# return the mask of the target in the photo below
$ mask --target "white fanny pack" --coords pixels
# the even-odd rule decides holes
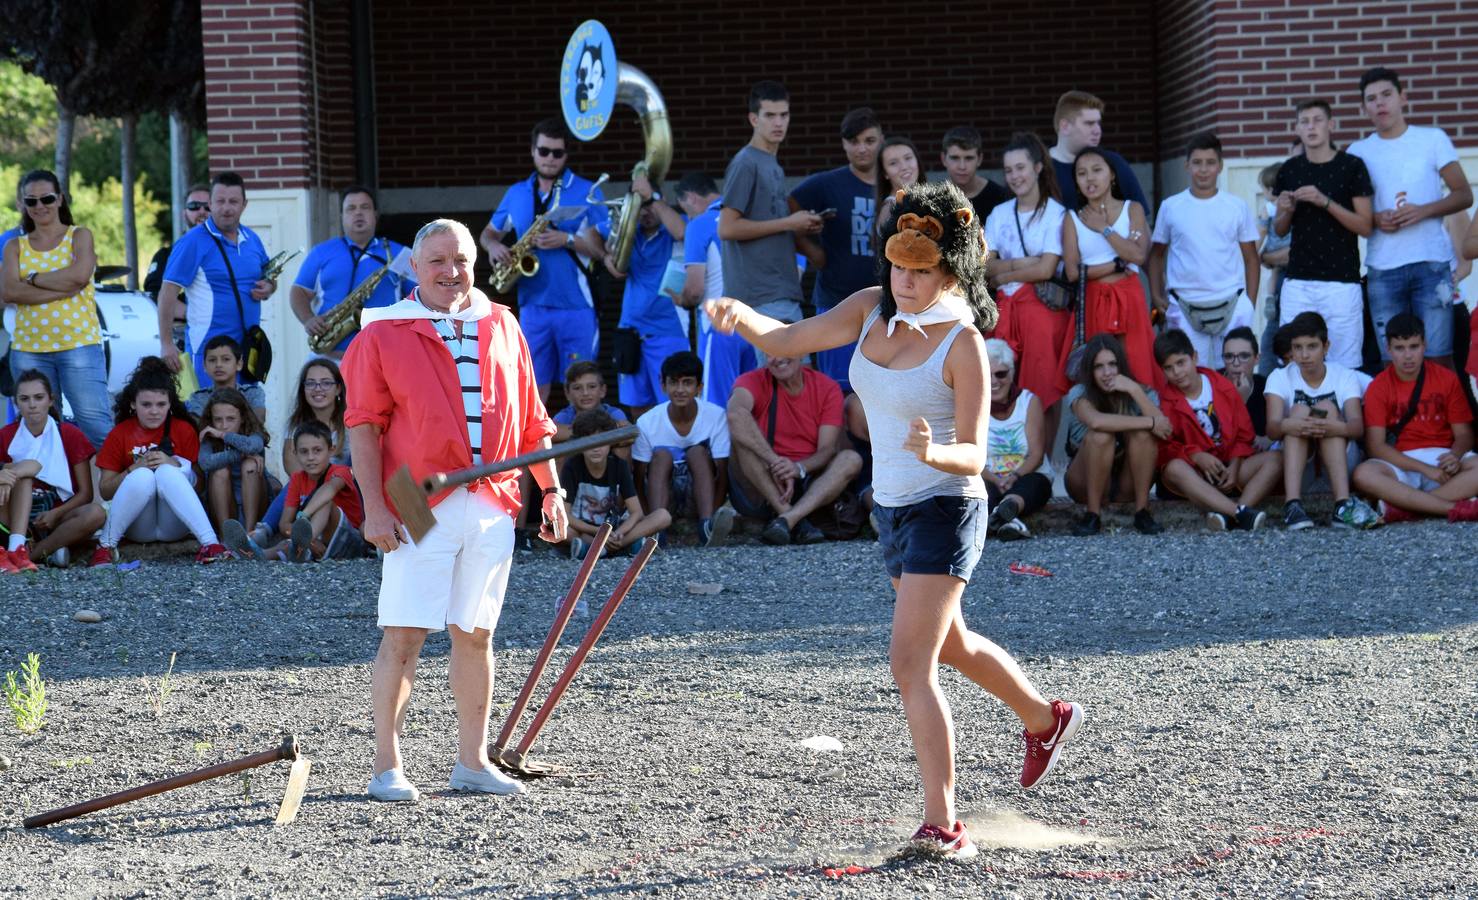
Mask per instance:
[[[1200,333],[1208,335],[1218,335],[1227,329],[1243,291],[1239,289],[1228,298],[1201,300],[1194,303],[1184,300],[1174,291],[1169,291],[1169,295],[1176,303],[1182,314],[1193,329]]]

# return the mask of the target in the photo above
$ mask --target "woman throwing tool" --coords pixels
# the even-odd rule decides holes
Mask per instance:
[[[820,316],[787,326],[760,315],[739,301],[726,298],[706,304],[715,329],[738,333],[768,355],[797,356],[858,341],[850,366],[851,381],[862,401],[873,439],[876,522],[885,565],[896,592],[889,663],[901,694],[924,786],[925,820],[911,840],[915,846],[954,858],[967,858],[977,851],[956,813],[954,801],[954,739],[950,711],[936,678],[939,662],[950,665],[1010,706],[1024,722],[1027,752],[1020,783],[1030,788],[1052,769],[1064,744],[1076,734],[1084,714],[1076,704],[1044,700],[1005,650],[967,628],[961,614],[961,596],[983,548],[986,526],[986,491],[980,474],[985,464],[989,393],[982,329],[993,325],[997,311],[985,288],[983,233],[965,196],[949,182],[913,185],[895,195],[895,215],[881,231],[880,287],[861,290]]]

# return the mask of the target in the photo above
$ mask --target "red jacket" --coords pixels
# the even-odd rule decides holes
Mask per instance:
[[[1253,455],[1255,434],[1247,408],[1235,386],[1223,376],[1207,368],[1197,368],[1199,373],[1209,378],[1213,396],[1213,410],[1221,426],[1222,438],[1220,446],[1216,445],[1201,426],[1199,419],[1186,398],[1177,388],[1167,383],[1161,395],[1161,407],[1173,426],[1173,435],[1160,443],[1158,465],[1163,467],[1176,458],[1193,464],[1192,455],[1202,452],[1210,453],[1224,463]]]
[[[382,481],[407,463],[416,481],[435,473],[467,468],[473,465],[460,384],[454,362],[430,321],[424,318],[386,318],[368,323],[348,348],[341,365],[347,388],[346,427],[369,424],[381,429]],[[505,307],[493,303],[490,315],[477,321],[482,385],[482,455],[485,462],[505,459],[537,448],[556,428],[539,397],[529,350],[514,315]],[[468,484],[469,490],[489,489],[511,518],[521,506],[516,469]],[[434,506],[450,492],[445,490],[429,499]]]

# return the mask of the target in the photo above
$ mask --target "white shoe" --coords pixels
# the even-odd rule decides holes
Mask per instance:
[[[419,791],[407,778],[400,768],[388,770],[373,777],[367,786],[367,792],[373,799],[385,802],[415,802],[419,800]]]
[[[452,790],[471,791],[503,795],[514,795],[527,793],[523,784],[503,774],[495,768],[474,769],[457,762],[454,767],[449,783]]]

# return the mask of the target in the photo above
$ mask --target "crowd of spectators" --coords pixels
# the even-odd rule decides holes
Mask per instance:
[[[1361,104],[1375,130],[1341,149],[1326,100],[1296,103],[1292,156],[1261,172],[1258,209],[1223,189],[1223,148],[1213,133],[1196,134],[1185,149],[1186,188],[1152,209],[1127,160],[1102,145],[1105,104],[1086,92],[1065,93],[1054,112],[1055,143],[1021,131],[1001,151],[1004,186],[980,174],[985,150],[974,128],[953,127],[940,140],[938,164],[979,213],[1000,320],[989,337],[988,532],[1005,541],[1032,537],[1029,521],[1061,491],[1081,506],[1073,532],[1099,533],[1106,504],[1130,503],[1136,530],[1159,533],[1151,498],[1188,500],[1215,532],[1263,528],[1268,497],[1282,496],[1282,525],[1294,532],[1314,526],[1302,498],[1318,482],[1335,500],[1329,525],[1360,529],[1426,517],[1478,521],[1478,457],[1473,453],[1470,324],[1455,287],[1478,252],[1478,231],[1467,224],[1472,194],[1452,143],[1441,129],[1407,123],[1401,77],[1380,67],[1360,78]],[[584,198],[600,190],[569,170],[570,139],[557,119],[538,123],[530,138],[531,176],[508,192],[481,235],[492,262],[510,264],[510,245],[540,216],[569,205],[532,244],[541,267],[517,285],[519,315],[545,399],[561,386],[555,442],[637,424],[636,442],[573,454],[560,466],[573,530],[562,551],[583,559],[600,524],[613,525],[606,554],[630,554],[686,519],[700,546],[722,545],[745,517],[766,544],[812,543],[859,534],[870,506],[871,439],[849,380],[853,347],[806,359],[760,356],[740,338],[708,328],[701,303],[730,295],[783,322],[823,313],[882,275],[875,241],[897,191],[926,177],[920,146],[862,107],[841,118],[842,165],[787,185],[778,157],[790,124],[790,95],[778,82],[759,82],[749,95],[750,138],[718,183],[708,173],[687,173],[670,190],[638,176],[631,187],[643,202],[626,267],[606,252],[610,214]],[[231,558],[305,562],[363,555],[361,493],[352,473],[344,417],[350,386],[336,364],[352,334],[301,368],[292,412],[274,455],[263,388],[253,380],[244,348],[277,286],[264,242],[241,221],[247,186],[229,171],[188,191],[184,236],[154,258],[145,287],[157,295],[161,353],[143,360],[116,397],[110,397],[92,278],[96,263],[90,231],[74,221],[58,177],[36,170],[16,188],[22,227],[1,237],[0,292],[16,310],[8,360],[16,420],[0,429],[0,512],[7,535],[0,571],[117,560],[119,543],[195,539],[201,563]],[[402,246],[379,235],[375,192],[355,185],[341,193],[342,234],[310,250],[291,290],[306,338],[324,333],[330,312],[373,275],[384,279],[360,301],[374,309],[414,291]],[[596,260],[622,282],[618,345],[602,357],[590,280]],[[520,514],[516,548],[532,553],[537,529]],[[1263,269],[1273,274],[1262,302],[1267,327],[1255,333]]]

